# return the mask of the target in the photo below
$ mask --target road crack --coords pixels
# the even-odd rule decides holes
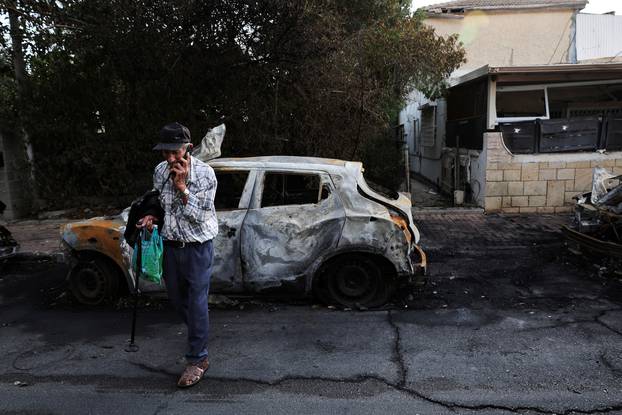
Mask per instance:
[[[401,345],[401,334],[399,328],[393,319],[393,312],[389,309],[387,316],[388,324],[393,328],[394,332],[394,342],[393,347],[392,356],[391,360],[397,365],[398,371],[398,381],[397,385],[402,387],[406,384],[408,373],[406,365],[404,361]]]
[[[551,329],[561,328],[574,325],[589,324],[594,324],[599,325],[616,334],[622,336],[622,332],[610,326],[606,323],[601,320],[607,313],[622,310],[622,308],[617,307],[603,310],[592,316],[587,318],[581,319],[564,321],[552,324],[545,325],[531,328],[523,329],[523,331],[535,331]]]
[[[610,309],[601,311],[594,319],[594,322],[598,324],[612,332],[618,335],[622,336],[622,331],[619,330],[612,327],[603,321],[601,320],[607,313],[615,311],[619,311],[622,310],[622,308],[616,308],[614,309]]]

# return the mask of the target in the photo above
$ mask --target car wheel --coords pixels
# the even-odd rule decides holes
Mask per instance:
[[[102,304],[117,297],[119,292],[119,275],[114,265],[110,264],[108,260],[103,258],[93,257],[95,258],[83,258],[79,259],[77,264],[71,269],[69,276],[69,283],[70,291],[79,303],[86,305],[93,306]]]
[[[365,255],[349,255],[334,259],[326,269],[324,278],[325,290],[329,297],[331,302],[344,307],[372,308],[384,305],[390,298],[394,291],[394,278],[378,261]]]

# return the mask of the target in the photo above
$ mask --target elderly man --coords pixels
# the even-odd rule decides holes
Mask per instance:
[[[213,169],[208,165],[190,155],[192,147],[189,129],[178,123],[172,123],[163,127],[160,133],[160,141],[153,149],[162,151],[164,161],[156,166],[153,177],[154,188],[160,191],[159,199],[164,210],[164,222],[161,228],[161,234],[164,240],[164,277],[169,299],[188,328],[188,351],[186,355],[187,365],[177,384],[180,387],[188,387],[198,383],[209,366],[207,345],[209,324],[208,311],[208,294],[210,283],[213,255],[212,239],[217,235],[218,228],[214,205],[217,182]],[[139,226],[145,226],[150,230],[157,219],[153,216],[147,215],[139,221]]]

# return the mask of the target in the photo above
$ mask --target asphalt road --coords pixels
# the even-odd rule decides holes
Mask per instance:
[[[431,282],[424,292],[382,311],[341,311],[305,304],[243,302],[244,308],[212,309],[210,353],[212,365],[205,380],[190,390],[178,390],[174,384],[181,370],[185,331],[166,304],[155,302],[141,310],[138,335],[139,353],[124,352],[130,324],[128,307],[80,308],[67,301],[62,288],[64,269],[44,263],[6,266],[0,276],[0,413],[17,414],[175,414],[180,413],[363,414],[388,413],[429,414],[524,414],[622,413],[622,284],[599,276],[599,268],[566,254],[557,227],[567,218],[553,217],[484,216],[477,213],[417,213],[417,217],[430,259]]]

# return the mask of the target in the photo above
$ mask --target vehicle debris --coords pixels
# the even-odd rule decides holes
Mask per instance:
[[[592,191],[575,197],[576,202],[575,209],[575,216],[572,226],[563,226],[562,230],[569,242],[568,247],[570,252],[592,258],[599,263],[599,275],[609,275],[613,274],[622,277],[622,175],[612,175],[607,170],[597,167],[593,173]]]
[[[239,305],[239,301],[230,298],[224,295],[210,294],[208,298],[208,302],[210,307],[215,308],[221,308],[225,309],[228,308],[235,307]]]

